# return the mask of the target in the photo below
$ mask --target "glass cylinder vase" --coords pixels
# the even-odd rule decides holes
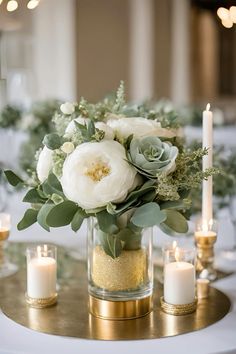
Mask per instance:
[[[150,312],[152,307],[153,275],[152,250],[152,228],[137,228],[133,229],[125,228],[114,234],[109,234],[104,232],[100,229],[96,218],[89,218],[88,223],[88,285],[90,304],[90,312],[94,315],[98,317],[113,319],[120,319],[140,317]]]

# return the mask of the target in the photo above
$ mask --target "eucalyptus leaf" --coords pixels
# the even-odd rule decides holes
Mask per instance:
[[[43,143],[48,149],[52,150],[59,149],[63,143],[64,142],[63,138],[56,133],[53,133],[45,135],[44,140],[43,138]]]
[[[98,221],[99,227],[103,232],[111,234],[116,233],[119,229],[117,225],[117,220],[115,216],[110,214],[105,210],[96,214],[97,219]]]
[[[32,209],[28,209],[25,213],[23,217],[19,223],[18,222],[17,229],[20,231],[25,229],[34,224],[37,220],[38,210]]]
[[[4,173],[8,182],[9,182],[9,184],[15,187],[16,186],[19,184],[23,184],[24,182],[23,180],[12,171],[11,170],[8,170],[4,171]]]
[[[47,179],[42,185],[43,192],[49,199],[54,193],[60,195],[64,200],[65,198],[63,191],[62,193],[62,188],[60,183],[56,176],[52,173],[50,173]]]
[[[122,203],[117,205],[110,203],[107,206],[107,212],[110,214],[114,215],[118,215],[123,213],[128,210],[137,206],[141,203],[140,202],[136,200],[130,200],[130,201]]]
[[[57,193],[53,193],[51,197],[51,201],[52,200],[54,204],[59,204],[63,202],[64,201],[63,197],[62,197],[58,194]]]
[[[161,210],[168,209],[175,209],[179,210],[183,209],[187,207],[185,201],[181,199],[180,200],[174,201],[167,201],[160,204],[160,206]]]
[[[91,141],[93,136],[95,135],[96,131],[94,123],[92,120],[88,120],[87,124],[81,124],[75,120],[75,122],[74,120],[75,125],[81,134],[82,137],[85,142],[90,141]]]
[[[54,206],[53,207],[49,212],[46,218],[46,222],[48,226],[53,227],[61,227],[70,224],[73,219],[74,216],[78,209],[78,206],[73,202],[68,200]]]
[[[34,189],[30,189],[26,194],[23,199],[23,202],[33,203],[34,204],[38,204],[45,203],[46,199],[47,198],[42,198],[37,189],[33,188]]]
[[[49,225],[47,223],[47,217],[50,211],[53,209],[54,205],[55,204],[49,203],[47,203],[43,205],[39,211],[37,216],[37,220],[40,226],[46,230],[46,231],[50,231]]]
[[[99,233],[102,247],[107,255],[111,256],[113,259],[116,258],[121,254],[122,250],[122,243],[120,239],[115,235],[105,233],[101,231]]]
[[[86,214],[91,215],[96,214],[100,212],[105,210],[107,208],[105,207],[97,207],[99,208],[90,209],[86,209],[85,212]]]
[[[175,210],[170,209],[166,209],[165,211],[167,218],[166,216],[166,220],[164,220],[164,224],[170,229],[177,233],[186,233],[188,230],[188,225],[187,221],[183,215],[179,212]]]
[[[126,199],[126,201],[133,200],[134,200],[145,194],[150,191],[155,190],[155,183],[157,183],[153,180],[148,180],[150,181],[145,182],[140,188],[131,192]]]
[[[77,232],[80,228],[85,218],[89,216],[81,209],[78,209],[76,213],[75,213],[73,218],[71,222],[71,227],[74,232]]]
[[[140,249],[141,245],[142,234],[140,229],[139,228],[139,232],[135,232],[128,227],[123,229],[118,233],[116,235],[120,240],[124,242],[124,244],[123,249],[130,250],[135,250]]]
[[[141,200],[145,203],[151,202],[155,199],[156,195],[156,191],[154,190],[152,190],[148,192],[141,197]]]
[[[130,209],[131,205],[133,207],[137,207],[141,202],[141,200],[146,201],[152,201],[154,196],[155,190],[156,189],[154,180],[150,180],[146,182],[145,182],[143,186],[142,186],[138,189],[133,191],[129,194],[124,202],[116,205],[111,203],[110,202],[107,206],[107,210],[110,214],[117,215],[122,213],[129,209]],[[145,199],[145,195],[146,197],[148,199]]]
[[[163,232],[168,235],[173,237],[177,237],[181,235],[181,234],[178,233],[173,230],[163,222],[163,223],[160,224],[159,227],[162,231]]]
[[[87,127],[88,137],[91,138],[95,133],[95,126],[93,121],[92,120],[88,120]]]
[[[131,219],[131,222],[135,225],[141,227],[151,227],[155,225],[158,225],[164,221],[165,221],[166,217],[166,213],[165,212],[160,210],[159,204],[152,202],[149,203],[145,204],[138,208],[136,210],[133,215]]]
[[[62,191],[62,187],[60,182],[58,178],[57,178],[55,174],[51,173],[48,176],[47,180],[50,185],[50,186],[55,187],[53,188],[59,191]]]

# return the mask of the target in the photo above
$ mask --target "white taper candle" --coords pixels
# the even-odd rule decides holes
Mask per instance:
[[[210,109],[210,105],[208,102],[206,109],[203,113],[203,139],[202,144],[203,148],[208,148],[208,155],[203,157],[203,171],[207,169],[212,167],[212,163],[213,159],[212,157],[213,149],[213,115]],[[213,216],[212,205],[212,196],[213,188],[212,179],[211,175],[208,179],[203,181],[202,192],[202,219],[203,223],[209,223]]]

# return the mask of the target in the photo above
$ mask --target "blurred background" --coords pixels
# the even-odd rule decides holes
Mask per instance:
[[[226,120],[236,118],[230,111],[235,104],[236,86],[236,26],[226,21],[223,25],[216,11],[220,6],[229,9],[236,1],[218,0],[82,0],[25,0],[15,1],[1,0],[0,11],[1,65],[1,80],[7,80],[6,99],[8,103],[21,105],[27,108],[33,101],[51,98],[66,100],[77,100],[82,94],[89,100],[98,100],[118,86],[120,79],[125,80],[129,99],[134,100],[169,98],[176,105],[203,103],[210,100],[214,105],[227,109]]]
[[[19,200],[5,184],[1,171],[7,168],[13,168],[25,174],[33,165],[35,152],[40,146],[42,137],[52,129],[51,118],[64,100],[77,101],[82,96],[91,101],[99,100],[116,89],[121,79],[125,81],[128,100],[136,102],[152,99],[164,111],[175,110],[179,113],[181,122],[185,127],[185,134],[189,143],[198,144],[201,139],[201,113],[210,101],[214,116],[215,164],[224,170],[224,174],[214,180],[215,208],[227,224],[227,245],[236,249],[236,208],[232,207],[236,192],[236,42],[236,1],[217,0],[19,0],[0,0],[0,210],[11,209],[16,221],[20,219],[22,208],[19,212]],[[197,192],[195,210],[199,211],[198,204],[201,193]],[[26,231],[21,237],[26,239],[31,231]],[[39,237],[46,237],[46,232],[42,230]]]

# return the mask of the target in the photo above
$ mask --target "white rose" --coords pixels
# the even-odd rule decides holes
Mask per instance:
[[[123,202],[129,191],[135,187],[135,181],[136,173],[135,169],[126,162],[126,155],[124,147],[117,142],[110,140],[105,140],[101,142],[85,143],[78,146],[66,159],[63,166],[63,172],[61,182],[64,193],[67,198],[77,203],[84,209],[90,209],[105,206],[110,202]]]
[[[53,150],[48,149],[45,145],[44,147],[39,156],[39,157],[36,169],[38,177],[41,183],[43,183],[47,178],[52,167],[52,165],[53,159],[52,161]]]
[[[108,120],[107,124],[112,128],[115,134],[118,139],[124,139],[132,134],[136,137],[153,136],[168,138],[175,137],[177,133],[176,130],[162,128],[160,123],[155,121],[140,117],[134,117],[130,118],[126,118],[114,119]]]
[[[105,134],[104,139],[109,140],[113,140],[114,138],[114,134],[112,128],[110,127],[106,124],[102,122],[96,122],[95,125],[96,128],[100,130],[103,130]],[[76,132],[76,128],[75,121],[79,123],[84,125],[85,124],[89,121],[88,120],[87,118],[79,117],[77,118],[76,118],[69,123],[66,129],[65,133],[70,135]]]
[[[70,102],[67,102],[63,104],[60,107],[60,109],[63,114],[70,115],[73,113],[74,113],[75,109],[75,108],[74,104]]]
[[[73,152],[74,150],[74,144],[71,142],[65,142],[61,147],[61,149],[64,153],[69,154]]]

